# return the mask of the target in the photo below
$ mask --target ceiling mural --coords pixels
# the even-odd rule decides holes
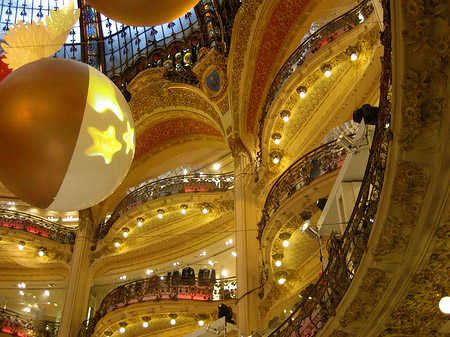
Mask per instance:
[[[209,138],[213,138],[218,141],[223,141],[223,136],[221,132],[209,124],[205,122],[189,118],[175,118],[177,119],[164,120],[149,127],[143,132],[138,135],[136,141],[136,153],[134,159],[135,163],[146,154],[150,153],[160,146],[176,141],[183,140],[187,141],[190,136],[204,136]]]
[[[290,30],[310,1],[310,0],[293,0],[289,1],[283,1],[279,2],[274,10],[272,15],[267,24],[262,39],[263,43],[259,49],[257,58],[255,64],[255,72],[253,77],[247,116],[246,117],[246,131],[250,133],[254,132],[260,104],[273,66],[276,61],[278,53],[282,46]]]

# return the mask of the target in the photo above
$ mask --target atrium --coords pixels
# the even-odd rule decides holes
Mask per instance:
[[[221,0],[184,1],[191,9],[151,1],[131,15],[132,20],[160,10],[159,22],[136,26],[115,20],[112,2],[107,2],[107,17],[84,0],[73,0],[80,14],[63,47],[51,57],[82,62],[106,75],[120,91],[131,112],[136,140],[125,140],[131,166],[117,188],[101,201],[81,210],[55,211],[34,206],[12,192],[5,179],[0,181],[0,336],[43,337],[221,336],[338,337],[450,336],[450,303],[450,138],[449,83],[450,3],[445,0]],[[44,21],[51,11],[67,6],[70,0],[2,0],[0,7],[0,40],[7,51],[8,33],[18,21]],[[26,162],[40,152],[18,154],[20,184],[43,196],[51,187],[46,179],[36,178],[36,162]],[[19,140],[9,135],[12,127],[0,121],[0,178]],[[0,55],[0,95],[4,113],[10,106],[2,86],[11,74]],[[41,154],[39,161],[51,168],[54,159]],[[30,101],[38,107],[42,93],[37,90]],[[17,114],[18,123],[26,123],[26,114]],[[88,195],[97,194],[92,185],[87,188]],[[77,90],[72,82],[65,91]]]

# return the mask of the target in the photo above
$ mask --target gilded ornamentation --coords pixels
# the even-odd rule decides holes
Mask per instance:
[[[448,286],[450,265],[450,213],[445,221],[442,225],[438,227],[435,233],[435,238],[434,247],[427,262],[424,265],[423,269],[414,275],[407,294],[401,303],[390,315],[385,329],[380,335],[380,337],[397,336],[436,336],[443,337],[447,334],[437,332],[448,321],[448,317],[440,312],[438,304],[441,297],[449,290]]]
[[[340,321],[341,325],[345,327],[351,323],[360,322],[360,323],[369,316],[380,300],[390,281],[390,276],[385,272],[379,269],[369,269],[364,277],[359,291],[355,298],[343,316]]]
[[[194,66],[193,72],[201,79],[200,83],[200,87],[209,97],[215,101],[219,101],[223,99],[224,95],[227,93],[227,89],[228,85],[226,77],[227,71],[227,58],[216,49],[212,49],[201,61],[198,66]],[[208,81],[208,76],[215,72],[218,78],[213,78],[213,81]]]
[[[403,0],[402,5],[407,28],[402,33],[406,47],[405,51],[408,55],[405,65],[405,76],[402,86],[403,91],[402,112],[403,118],[399,143],[405,151],[410,151],[425,137],[429,137],[433,129],[439,128],[442,112],[445,106],[443,96],[446,91],[449,74],[449,67],[450,55],[447,50],[450,40],[450,31],[449,27],[450,15],[447,1],[441,0],[430,1],[414,0]]]
[[[189,89],[186,84],[184,89],[179,86],[175,87],[166,87],[164,82],[158,82],[142,89],[133,96],[129,104],[134,120],[137,121],[144,116],[148,115],[152,115],[162,110],[168,109],[172,110],[176,107],[184,107],[198,110],[210,116],[222,130],[221,119],[215,107],[206,99],[196,91]]]
[[[237,15],[240,15],[240,20],[235,21],[233,32],[237,32],[233,36],[232,54],[234,55],[232,64],[231,83],[236,84],[231,87],[231,100],[233,103],[233,127],[235,131],[240,130],[240,87],[239,85],[243,71],[245,56],[251,31],[252,24],[255,19],[257,11],[263,0],[248,0],[243,3]]]

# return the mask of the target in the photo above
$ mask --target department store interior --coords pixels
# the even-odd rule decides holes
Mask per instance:
[[[444,0],[266,0],[136,1],[130,12],[105,0],[3,0],[0,5],[0,97],[5,117],[27,125],[27,114],[13,106],[22,99],[32,110],[55,103],[57,99],[39,87],[30,92],[19,69],[9,70],[3,56],[14,49],[10,38],[19,21],[51,26],[44,18],[72,3],[79,14],[62,47],[49,60],[68,60],[89,66],[89,74],[102,73],[129,110],[128,137],[117,134],[118,147],[107,154],[94,152],[82,160],[83,171],[68,192],[55,191],[70,202],[80,201],[80,206],[54,208],[39,201],[46,198],[57,204],[53,188],[59,157],[75,163],[75,151],[35,150],[54,142],[51,118],[42,118],[37,145],[20,141],[19,127],[0,118],[0,274],[0,336],[43,337],[221,336],[256,337],[450,336],[450,138],[449,83],[450,3]],[[106,195],[98,197],[100,188],[123,154],[129,165]],[[75,93],[79,85],[40,73],[40,81],[56,83],[55,92]],[[18,101],[6,91],[15,76],[18,88],[27,88]],[[62,128],[73,129],[68,118],[60,117]],[[102,111],[107,124],[119,119]],[[67,115],[74,101],[63,101]],[[76,101],[89,102],[91,92]],[[90,170],[88,160],[101,164]],[[68,177],[57,187],[70,185]]]

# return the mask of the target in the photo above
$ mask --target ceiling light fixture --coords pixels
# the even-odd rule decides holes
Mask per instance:
[[[129,228],[125,227],[122,229],[123,233],[122,234],[124,238],[127,238],[129,230]]]
[[[285,123],[289,121],[290,116],[290,112],[288,110],[284,110],[280,112],[280,116],[283,120]]]
[[[157,212],[157,217],[160,219],[162,219],[165,212],[163,209],[158,209]]]
[[[220,163],[216,163],[213,165],[213,169],[216,171],[220,169],[221,168],[221,164]]]
[[[275,144],[278,145],[280,144],[281,140],[281,134],[277,133],[273,133],[271,137]]]
[[[439,309],[445,314],[450,314],[450,297],[448,296],[444,296],[446,297],[442,297],[439,303]]]
[[[18,248],[21,252],[23,250],[25,245],[26,245],[26,242],[24,241],[19,241]]]
[[[176,318],[179,316],[176,314],[169,314],[170,320],[171,318],[170,323],[171,325],[175,325],[176,323]]]
[[[202,208],[202,212],[203,214],[207,214],[208,213],[211,206],[207,203],[203,203]]]
[[[137,224],[140,228],[142,226],[145,219],[141,217],[139,217],[135,220],[137,220]]]
[[[330,64],[328,63],[326,63],[321,66],[322,73],[323,71],[326,77],[330,77],[331,75],[331,70],[332,68]]]
[[[282,263],[282,261],[281,260],[277,260],[275,263],[276,267],[281,267]]]
[[[120,243],[116,241],[114,244],[114,245],[116,248],[120,247]]]
[[[181,208],[181,212],[182,214],[186,214],[188,207],[188,205],[184,204],[183,204],[179,207]]]
[[[307,88],[304,86],[299,86],[296,90],[300,97],[300,98],[304,98],[306,96]]]

